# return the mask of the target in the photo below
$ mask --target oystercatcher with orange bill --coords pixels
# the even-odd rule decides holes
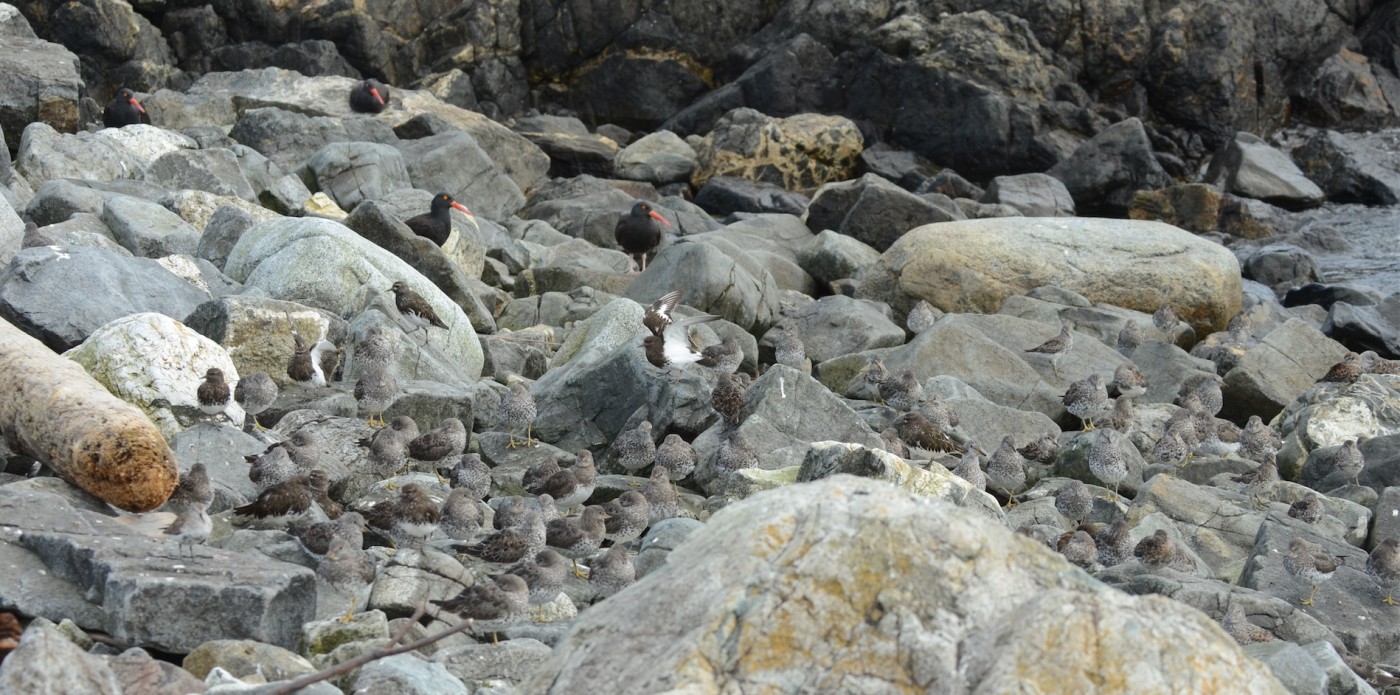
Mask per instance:
[[[615,228],[615,240],[629,256],[640,257],[641,272],[646,269],[646,254],[656,249],[662,238],[659,223],[671,228],[671,223],[644,201],[637,201],[628,213],[619,219]],[[637,274],[636,269],[630,269],[628,274]]]
[[[452,230],[452,223],[449,209],[456,208],[472,218],[473,214],[465,205],[458,202],[448,193],[440,193],[433,198],[429,212],[405,220],[405,224],[417,235],[428,239],[441,246],[446,242]]]
[[[367,79],[362,81],[352,89],[349,99],[350,106],[353,111],[364,113],[380,113],[387,107],[390,97],[390,91],[388,87],[374,80]]]
[[[127,88],[122,88],[104,108],[103,121],[105,126],[115,128],[141,123],[141,117],[146,111],[136,98],[133,92]]]

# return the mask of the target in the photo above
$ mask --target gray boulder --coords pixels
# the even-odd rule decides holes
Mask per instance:
[[[447,647],[433,654],[432,660],[446,668],[448,672],[470,687],[484,689],[490,684],[518,684],[546,660],[551,651],[549,647],[534,639],[523,638],[504,641],[498,645],[482,644]]]
[[[769,471],[801,466],[813,441],[831,441],[855,444],[871,449],[883,448],[883,444],[876,433],[843,401],[811,377],[785,365],[773,365],[747,389],[738,431],[760,455],[758,467]],[[722,493],[725,481],[717,479],[714,465],[725,424],[719,423],[707,430],[692,442],[698,458],[697,468],[691,476],[711,494]]]
[[[4,197],[0,195],[0,264],[7,264],[22,247],[25,231],[25,223],[18,215],[16,211]],[[3,143],[0,143],[0,149],[3,149]]]
[[[1331,130],[1322,130],[1315,133],[1292,154],[1310,180],[1317,182],[1330,201],[1374,205],[1392,205],[1400,201],[1400,174],[1383,162],[1383,156],[1369,147],[1362,141],[1351,136]]]
[[[767,492],[725,508],[672,554],[666,566],[626,590],[611,610],[585,612],[543,665],[519,688],[522,693],[606,691],[625,681],[633,692],[706,687],[718,677],[740,690],[780,683],[783,690],[895,689],[957,687],[990,692],[1036,683],[1040,689],[1090,690],[1104,674],[1188,690],[1205,679],[1229,682],[1236,693],[1286,693],[1265,667],[1247,658],[1204,614],[1165,599],[1128,597],[1090,580],[1056,554],[994,522],[941,501],[920,498],[881,482],[839,476]],[[1190,661],[1191,670],[1143,664],[1143,648],[1163,656],[1162,664]],[[767,655],[763,660],[738,659],[721,647],[738,638],[742,653]],[[895,607],[879,597],[894,591],[905,597]],[[806,596],[802,610],[792,610],[791,595]],[[858,674],[841,670],[844,663],[863,664]],[[877,575],[888,579],[876,583],[860,578]],[[952,611],[960,620],[943,619]]]
[[[888,317],[888,307],[875,302],[838,295],[823,297],[787,313],[782,323],[789,330],[796,330],[806,349],[806,355],[816,364],[831,358],[856,352],[885,347],[896,347],[904,344],[905,332]]]
[[[879,251],[855,238],[832,230],[822,230],[797,254],[797,262],[803,269],[820,283],[829,283],[835,280],[857,277],[864,269],[874,264],[880,257]]]
[[[961,215],[936,205],[924,198],[909,192],[877,175],[867,174],[858,179],[827,184],[816,191],[807,210],[806,222],[814,233],[829,229],[848,235],[882,252],[909,230],[931,223],[962,219]]]
[[[77,130],[81,121],[80,100],[87,94],[78,57],[62,45],[38,39],[28,27],[22,16],[6,25],[25,26],[4,37],[5,50],[0,52],[0,131],[5,142],[13,144],[22,142],[22,132],[32,123],[42,122],[50,130],[73,132]]]
[[[175,254],[195,254],[199,243],[199,232],[175,214],[157,204],[129,196],[113,195],[107,199],[101,217],[118,242],[137,256],[155,258]]]
[[[426,300],[449,327],[446,332],[438,328],[427,329],[430,342],[458,369],[463,378],[479,377],[483,361],[480,345],[470,320],[458,306],[407,263],[340,224],[328,220],[312,218],[282,218],[259,223],[244,233],[231,251],[224,270],[233,279],[258,287],[274,298],[294,301],[342,315],[356,314],[365,306],[380,303],[387,315],[396,315],[388,289],[394,281],[403,280]]]
[[[808,482],[843,474],[882,480],[913,494],[941,499],[1000,523],[1005,523],[1005,516],[996,499],[950,471],[942,465],[918,466],[881,449],[868,449],[857,444],[825,441],[812,443],[797,474],[797,483]]]
[[[1101,210],[1126,212],[1134,194],[1140,190],[1152,190],[1165,187],[1171,183],[1171,178],[1158,162],[1143,124],[1137,117],[1131,117],[1107,128],[1079,146],[1072,154],[1055,164],[1046,173],[1062,181],[1073,197],[1077,207],[1082,212]]]
[[[23,134],[19,139],[14,165],[15,171],[36,189],[46,182],[55,179],[68,178],[104,181],[139,178],[143,168],[135,157],[111,138],[98,133],[83,132],[75,134],[61,133],[42,121],[34,121],[24,128]]]
[[[1326,196],[1318,186],[1308,179],[1286,154],[1272,147],[1259,137],[1240,130],[1212,159],[1204,180],[1219,186],[1228,193],[1260,200],[1289,209],[1314,207],[1325,201]]]
[[[696,155],[694,149],[676,134],[667,130],[661,130],[647,135],[628,145],[618,152],[613,163],[614,174],[619,178],[662,184],[687,180],[696,165]]]
[[[219,195],[233,196],[250,201],[258,201],[257,195],[240,167],[239,160],[228,148],[215,148],[195,150],[177,150],[164,155],[152,163],[146,172],[146,180],[172,190],[187,189],[201,190]]]
[[[469,133],[454,130],[414,140],[404,140],[394,143],[402,153],[414,187],[437,193],[446,192],[484,218],[498,221],[509,217],[524,206],[525,198],[519,186],[496,167],[489,156]]]
[[[172,273],[155,260],[122,256],[104,249],[89,247],[48,248],[37,247],[21,250],[0,274],[0,315],[59,353],[74,347],[100,327],[115,319],[137,313],[154,311],[181,320],[201,303],[210,299],[210,295]]]
[[[99,609],[97,623],[87,622],[88,613],[80,612],[74,618],[83,628],[103,631],[123,641],[185,654],[209,639],[248,639],[294,648],[314,607],[314,576],[310,570],[249,555],[237,555],[194,547],[194,557],[180,558],[178,543],[141,535],[108,517],[60,504],[52,495],[0,491],[0,505],[11,524],[0,542],[7,557],[26,556],[35,557],[54,575]],[[33,602],[42,598],[18,590],[24,575],[5,573],[4,602],[30,615],[66,614],[55,606]]]
[[[392,143],[397,139],[390,126],[376,119],[314,116],[274,107],[250,108],[240,114],[229,133],[232,139],[257,151],[286,171],[296,171],[315,154],[330,144],[339,142]],[[343,96],[336,101],[347,101]]]
[[[716,314],[746,330],[757,332],[773,324],[777,318],[779,289],[772,275],[754,259],[733,244],[721,238],[713,238],[703,241],[680,240],[658,253],[642,274],[632,281],[624,296],[646,305],[672,290],[683,290],[685,303],[706,312]]]
[[[980,202],[987,203],[1009,205],[1029,217],[1072,217],[1075,213],[1074,199],[1063,183],[1058,179],[1043,172],[995,177]]]
[[[308,159],[306,165],[318,188],[329,195],[342,209],[352,210],[361,202],[379,198],[393,191],[412,186],[405,158],[402,153],[391,145],[363,142],[334,142],[327,145]]]
[[[47,625],[34,624],[24,631],[17,648],[7,656],[0,668],[0,688],[12,693],[90,693],[94,695],[119,695],[124,691],[120,680],[106,658],[85,651],[51,623]],[[0,6],[1,11],[9,6]]]
[[[1242,277],[1268,286],[1276,292],[1282,292],[1314,282],[1321,282],[1322,277],[1316,261],[1311,253],[1295,245],[1280,243],[1266,246],[1254,250],[1242,259]]]
[[[1347,351],[1344,346],[1328,338],[1307,322],[1295,318],[1274,329],[1246,351],[1235,367],[1225,374],[1222,390],[1226,397],[1220,415],[1239,424],[1247,420],[1249,415],[1259,415],[1267,421],[1312,387]]]
[[[1307,580],[1288,573],[1283,566],[1283,558],[1288,554],[1290,541],[1298,536],[1321,545],[1327,553],[1344,560],[1328,580],[1320,583],[1312,606],[1306,611],[1341,639],[1351,652],[1373,662],[1394,663],[1400,656],[1400,647],[1389,624],[1390,607],[1381,602],[1384,592],[1365,571],[1367,556],[1365,551],[1338,540],[1314,534],[1290,524],[1269,520],[1261,526],[1240,584],[1294,603],[1309,596],[1312,586]]]
[[[810,202],[805,195],[787,190],[776,184],[727,176],[716,176],[710,178],[696,194],[695,203],[714,216],[724,216],[736,213],[781,213],[800,215],[804,213]]]
[[[389,692],[407,695],[470,695],[472,691],[458,678],[437,661],[429,661],[414,653],[404,653],[373,661],[358,670],[353,687],[357,692]]]

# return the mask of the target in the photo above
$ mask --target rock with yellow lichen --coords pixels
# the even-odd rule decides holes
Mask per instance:
[[[1049,550],[976,513],[869,479],[841,475],[761,493],[725,508],[672,553],[666,566],[581,617],[547,662],[520,687],[521,693],[760,692],[863,692],[1286,693],[1266,667],[1248,657],[1204,613],[1160,597],[1130,597],[1100,584]]]

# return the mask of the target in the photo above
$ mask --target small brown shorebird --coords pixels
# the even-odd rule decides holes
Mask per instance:
[[[1319,544],[1295,536],[1290,543],[1289,551],[1283,560],[1283,567],[1290,574],[1310,582],[1311,590],[1308,598],[1300,600],[1301,605],[1313,605],[1318,583],[1330,579],[1335,572],[1343,563],[1343,559],[1330,554]]]
[[[420,295],[412,290],[404,280],[398,280],[390,287],[395,295],[395,305],[398,311],[415,326],[414,330],[428,326],[434,326],[448,331],[448,326],[439,318],[429,303]]]
[[[1063,378],[1058,369],[1058,362],[1064,355],[1069,353],[1073,346],[1073,337],[1072,322],[1062,319],[1059,333],[1038,346],[1025,350],[1026,353],[1042,355],[1046,357],[1051,365],[1053,372],[1057,378]]]

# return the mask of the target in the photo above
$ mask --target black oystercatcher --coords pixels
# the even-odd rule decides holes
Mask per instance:
[[[429,212],[405,220],[405,224],[417,235],[428,239],[441,246],[445,243],[452,230],[450,208],[456,208],[472,218],[473,214],[465,205],[458,202],[448,193],[440,193],[434,197]]]
[[[374,80],[363,80],[352,89],[349,99],[350,106],[353,111],[364,113],[380,113],[386,108],[390,98],[390,91],[388,87]]]
[[[141,123],[141,117],[145,112],[144,107],[139,103],[130,89],[124,88],[119,90],[110,102],[104,107],[103,120],[105,126],[116,128]]]
[[[661,242],[661,231],[658,222],[670,227],[671,223],[644,201],[638,201],[631,209],[629,213],[618,220],[615,229],[615,240],[625,252],[632,256],[640,256],[641,271],[645,271],[646,263],[646,254],[654,250]],[[636,274],[636,270],[629,270],[629,274]]]

